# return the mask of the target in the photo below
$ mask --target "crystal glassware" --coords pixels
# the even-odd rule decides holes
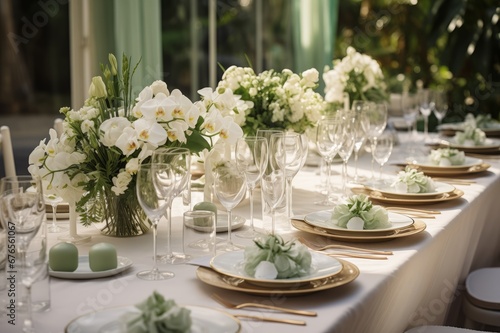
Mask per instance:
[[[370,126],[369,124],[368,136],[371,144],[372,158],[371,167],[372,165],[372,180],[374,177],[374,167],[375,159],[373,155],[373,147],[376,145],[377,137],[381,135],[384,131],[386,127],[388,114],[387,107],[385,103],[379,102],[381,103],[374,103],[374,105],[367,110],[367,114],[369,119]]]
[[[161,148],[154,151],[151,160],[151,164],[159,163],[164,164],[168,164],[172,166],[172,171],[175,175],[175,185],[173,190],[167,198],[168,200],[166,214],[168,223],[167,228],[167,253],[164,255],[160,255],[160,261],[167,263],[175,263],[175,264],[188,262],[189,258],[185,255],[184,251],[176,253],[172,251],[171,244],[172,246],[172,216],[171,212],[173,199],[182,193],[188,186],[191,174],[190,172],[191,160],[190,149],[178,147],[170,147],[168,148]],[[163,184],[159,183],[159,187]]]
[[[383,165],[387,162],[392,152],[393,146],[393,137],[391,133],[385,133],[378,137],[375,144],[373,148],[373,155],[380,167],[379,170],[379,181],[382,180],[382,169]]]
[[[356,119],[354,112],[349,111],[347,112],[342,112],[342,126],[341,143],[339,148],[338,153],[341,158],[343,162],[342,171],[342,188],[341,192],[344,199],[347,195],[347,163],[353,151],[355,143],[355,135],[354,130]]]
[[[428,138],[428,123],[429,117],[432,111],[432,104],[430,91],[427,89],[421,89],[416,93],[418,94],[419,108],[420,112],[424,118],[424,136],[427,141]]]
[[[153,235],[153,269],[141,271],[137,273],[138,277],[145,280],[164,280],[174,277],[174,273],[167,271],[162,271],[157,268],[157,229],[160,218],[164,215],[168,205],[169,193],[173,193],[175,185],[175,176],[170,165],[160,163],[150,164],[141,164],[137,173],[136,188],[137,197],[140,205],[152,223]]]
[[[227,243],[221,245],[224,251],[233,251],[241,248],[232,243],[232,211],[241,201],[244,197],[246,192],[246,184],[247,184],[245,175],[239,172],[234,162],[227,161],[222,165],[218,166],[213,170],[214,176],[214,192],[217,198],[227,211],[228,218],[227,222],[228,226]]]
[[[325,161],[327,173],[326,178],[326,194],[324,199],[315,204],[327,206],[333,205],[336,201],[336,197],[333,195],[331,187],[331,163],[338,152],[341,144],[342,126],[341,116],[340,118],[337,113],[334,115],[324,117],[318,122],[316,136],[316,144],[318,152]]]
[[[19,268],[20,280],[26,289],[26,316],[23,322],[23,332],[34,332],[32,317],[31,294],[31,286],[43,272],[44,265],[46,265],[45,254],[40,251],[34,251],[35,255],[31,257],[29,250],[30,245],[33,239],[38,232],[42,224],[45,214],[45,205],[41,183],[39,179],[28,176],[14,176],[2,178],[0,182],[0,213],[2,222],[7,230],[15,230],[16,250],[16,254],[19,254],[20,260],[19,264],[14,264]],[[44,256],[41,261],[39,256]]]
[[[268,146],[266,138],[262,137],[248,136],[250,137],[240,138],[237,142],[235,155],[236,161],[236,165],[239,171],[245,173],[250,202],[250,229],[245,232],[238,233],[237,236],[245,238],[253,238],[259,234],[254,227],[254,207],[253,192],[257,184],[261,179],[263,173],[267,166],[268,160]]]
[[[355,169],[354,174],[353,183],[358,183],[363,180],[358,174],[358,162],[359,152],[365,142],[367,137],[367,133],[369,129],[369,119],[367,115],[367,109],[373,105],[373,102],[365,101],[355,100],[352,106],[352,110],[355,116],[355,121],[353,125],[352,132],[353,137],[354,141],[354,146],[353,150],[354,154],[354,165]]]
[[[448,101],[446,91],[440,90],[433,90],[431,99],[432,103],[432,109],[433,113],[437,119],[438,121],[438,126],[441,125],[442,121],[446,115],[448,110]]]
[[[284,133],[276,133],[271,135],[269,142],[268,166],[265,171],[262,177],[261,186],[262,193],[265,204],[269,207],[271,215],[271,233],[274,234],[276,230],[276,210],[283,199],[286,189],[285,155],[283,152],[285,148],[283,140]]]
[[[47,226],[47,232],[50,233],[58,233],[66,230],[68,229],[57,225],[56,223],[57,217],[57,208],[59,204],[63,202],[62,198],[54,194],[45,194],[44,196],[46,204],[50,205],[52,209],[52,222],[51,224]]]

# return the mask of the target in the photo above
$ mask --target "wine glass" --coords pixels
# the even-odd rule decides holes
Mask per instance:
[[[226,208],[228,217],[227,224],[228,222],[228,232],[226,244],[223,244],[225,251],[233,251],[239,249],[232,241],[231,229],[232,219],[232,209],[237,206],[243,198],[246,192],[247,183],[245,174],[239,172],[234,162],[230,161],[226,161],[225,163],[214,168],[213,172],[214,174],[214,193],[222,205]]]
[[[161,218],[165,213],[168,203],[168,192],[173,193],[175,185],[175,175],[172,171],[172,167],[167,164],[157,163],[153,164],[149,163],[140,165],[137,173],[136,186],[137,197],[140,205],[152,223],[153,235],[153,268],[150,270],[139,271],[136,276],[142,279],[151,281],[168,279],[174,277],[174,273],[167,271],[160,271],[157,266],[157,227]],[[161,182],[161,186],[157,185]]]
[[[354,146],[353,150],[354,154],[355,174],[353,180],[354,183],[359,183],[362,179],[358,174],[358,162],[359,152],[361,148],[365,142],[367,137],[367,133],[369,129],[369,119],[365,110],[370,107],[374,103],[366,101],[355,100],[352,107],[355,117],[355,121],[352,125],[352,133],[354,141]]]
[[[374,145],[373,150],[373,155],[375,159],[380,166],[379,173],[379,181],[383,180],[382,179],[382,169],[383,165],[387,162],[392,152],[393,146],[393,136],[389,133],[385,133],[378,137]]]
[[[341,143],[339,148],[338,153],[341,158],[343,162],[342,173],[342,188],[341,192],[343,197],[347,197],[347,190],[346,186],[347,180],[347,163],[353,151],[355,143],[355,135],[353,130],[356,119],[354,112],[342,112],[342,122],[343,126],[341,127],[342,131],[341,136]]]
[[[433,90],[432,93],[432,110],[434,114],[438,121],[438,128],[440,124],[441,126],[442,121],[446,115],[448,110],[448,102],[446,92],[442,90]]]
[[[164,198],[168,201],[166,213],[168,223],[167,228],[167,252],[165,255],[161,255],[161,261],[167,263],[186,263],[189,259],[185,254],[183,249],[181,253],[174,253],[171,248],[172,240],[171,232],[172,226],[172,220],[171,211],[173,199],[183,192],[188,185],[190,177],[191,156],[189,149],[178,147],[171,147],[167,148],[161,148],[154,151],[151,160],[152,164],[158,163],[171,165],[172,171],[175,175],[175,186],[171,193],[167,187],[166,197]],[[162,181],[157,184],[162,187]]]
[[[61,227],[56,224],[57,217],[56,219],[57,209],[58,205],[63,202],[63,198],[60,197],[54,194],[44,194],[45,202],[51,206],[52,210],[52,223],[48,226],[47,227],[47,232],[50,233],[58,233],[67,230],[67,228],[65,228]]]
[[[267,167],[263,176],[262,175],[261,187],[263,198],[270,211],[272,220],[271,225],[271,233],[275,234],[276,218],[276,210],[285,195],[286,182],[285,159],[285,154],[283,153],[284,147],[283,133],[277,133],[271,135],[269,143],[269,154],[268,169]]]
[[[335,156],[339,151],[341,143],[340,139],[342,131],[342,122],[340,117],[337,115],[325,116],[318,122],[316,137],[316,145],[319,153],[323,158],[325,162],[327,171],[326,184],[326,193],[325,198],[315,204],[327,206],[334,204],[336,200],[332,193],[331,186],[331,164]]]
[[[267,140],[263,137],[248,136],[248,137],[238,139],[236,146],[236,165],[239,171],[245,175],[246,179],[250,202],[250,229],[246,232],[238,233],[237,236],[245,238],[253,238],[258,234],[254,226],[254,209],[253,192],[257,184],[260,180],[264,171],[267,166],[268,158],[268,147]]]
[[[23,323],[23,332],[34,332],[32,320],[31,293],[31,287],[33,283],[43,273],[43,268],[42,261],[35,262],[29,254],[28,249],[33,239],[41,227],[45,212],[45,203],[43,199],[43,193],[40,179],[29,176],[14,176],[2,178],[0,184],[1,218],[7,230],[15,230],[16,252],[20,258],[20,266],[21,281],[26,288],[26,316]],[[43,264],[47,264],[46,260],[43,260]]]
[[[407,92],[403,92],[401,100],[401,105],[403,116],[408,128],[407,142],[408,154],[407,160],[410,162],[414,161],[415,149],[413,142],[413,134],[415,130],[415,123],[417,116],[419,112],[419,106],[418,97],[416,93],[411,93]]]
[[[424,118],[424,135],[425,139],[428,139],[428,119],[432,110],[431,95],[429,90],[427,89],[420,89],[417,94],[418,94],[419,108],[420,112]]]
[[[385,129],[387,124],[387,119],[388,115],[387,106],[385,103],[374,103],[373,106],[367,109],[367,113],[369,120],[370,125],[369,126],[368,135],[372,148],[372,178],[374,178],[374,165],[375,159],[373,155],[373,147],[376,145],[377,137],[381,135]]]
[[[302,144],[301,135],[296,133],[287,132],[280,135],[276,135],[274,139],[282,142],[276,142],[275,147],[283,149],[277,149],[275,153],[279,155],[280,153],[284,156],[278,156],[278,161],[285,161],[282,167],[285,171],[286,188],[285,189],[287,209],[287,215],[289,219],[293,216],[292,209],[292,183],[293,179],[302,166],[304,152]]]

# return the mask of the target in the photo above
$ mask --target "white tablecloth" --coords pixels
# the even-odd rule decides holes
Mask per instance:
[[[425,219],[427,230],[417,235],[379,243],[356,244],[375,249],[391,250],[395,253],[386,260],[347,259],[359,267],[361,275],[354,281],[344,286],[312,294],[297,296],[256,296],[218,289],[204,284],[195,277],[196,266],[188,265],[161,265],[176,273],[175,279],[156,282],[143,281],[134,276],[137,272],[151,267],[152,234],[131,238],[112,238],[103,236],[94,228],[79,227],[79,233],[93,235],[90,243],[78,245],[80,254],[86,254],[91,245],[100,242],[108,242],[115,245],[120,255],[130,258],[134,263],[131,269],[114,277],[92,280],[70,280],[51,278],[51,311],[33,314],[38,332],[51,333],[62,332],[69,321],[80,315],[103,308],[134,304],[143,300],[155,290],[180,304],[197,305],[223,309],[210,295],[215,292],[235,302],[258,302],[317,311],[318,317],[304,317],[258,311],[266,316],[300,319],[308,321],[306,327],[242,320],[244,332],[328,332],[399,333],[410,327],[428,324],[457,323],[464,278],[472,269],[492,265],[500,259],[500,224],[498,220],[500,213],[500,160],[486,160],[492,166],[488,171],[472,177],[477,183],[467,186],[455,185],[466,193],[461,199],[421,207],[442,211],[435,219]],[[316,188],[321,184],[317,167],[306,166],[294,179],[294,214],[303,214],[326,208],[313,204],[321,198]],[[370,176],[369,157],[366,153],[360,160],[360,174]],[[248,202],[235,208],[236,214],[248,217]],[[401,147],[396,149],[389,163],[400,159],[407,152]],[[261,225],[259,194],[256,190],[256,225]],[[174,213],[174,230],[181,222],[181,206]],[[394,174],[398,169],[394,166],[389,165],[383,168],[385,175]],[[160,245],[165,243],[165,226],[163,222],[159,232]],[[340,185],[340,164],[334,167],[336,184]],[[49,247],[57,242],[55,234],[49,234]],[[252,313],[247,310],[226,310],[231,313]],[[295,230],[285,237],[305,235]],[[6,332],[4,319],[0,323],[0,332]],[[242,239],[233,236],[235,241],[241,243]],[[351,161],[349,172],[353,173]]]

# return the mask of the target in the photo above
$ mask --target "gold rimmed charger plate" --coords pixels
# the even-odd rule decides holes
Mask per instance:
[[[387,198],[402,199],[412,200],[433,199],[442,197],[442,196],[453,192],[456,189],[453,185],[442,182],[435,182],[436,188],[435,192],[423,193],[400,193],[393,191],[389,187],[389,189],[378,188],[375,186],[368,185],[364,185],[367,190],[380,193],[383,196]]]
[[[300,284],[296,286],[289,286],[286,288],[260,286],[248,282],[244,280],[224,275],[209,268],[205,267],[198,267],[196,272],[198,279],[207,284],[215,287],[256,295],[286,295],[290,296],[308,294],[341,286],[351,282],[359,276],[359,269],[356,265],[344,260],[338,259],[342,265],[342,270],[338,273],[330,277],[320,279],[311,281],[305,284]]]
[[[479,173],[483,172],[489,169],[492,165],[485,163],[481,163],[465,169],[453,170],[448,169],[444,170],[425,168],[427,167],[415,166],[418,170],[423,172],[427,175],[433,177],[441,176],[442,177],[446,177],[446,176],[450,177],[462,175],[467,175]],[[411,164],[410,167],[414,167]]]
[[[466,156],[463,164],[459,165],[441,166],[423,162],[421,161],[414,161],[408,164],[410,167],[414,167],[422,170],[422,171],[426,170],[437,171],[466,171],[472,168],[474,168],[483,163],[483,159],[472,157]]]
[[[320,228],[312,226],[303,221],[291,219],[291,222],[293,226],[299,230],[312,234],[320,235],[342,241],[353,242],[373,242],[386,241],[397,238],[405,237],[417,234],[425,230],[426,224],[420,220],[415,220],[413,224],[407,228],[395,230],[389,233],[383,234],[360,233],[356,235],[354,234],[344,234],[336,233]]]
[[[453,192],[443,194],[435,198],[407,199],[388,197],[377,191],[369,190],[365,188],[352,188],[351,191],[356,194],[363,194],[367,195],[370,199],[378,202],[394,204],[418,205],[423,204],[430,204],[453,200],[455,200],[463,196],[464,192],[460,190],[455,188]]]

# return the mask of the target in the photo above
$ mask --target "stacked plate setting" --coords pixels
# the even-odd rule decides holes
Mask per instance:
[[[413,219],[405,215],[391,212],[389,212],[389,220],[391,223],[391,227],[382,229],[364,230],[353,230],[342,228],[334,224],[331,220],[332,211],[328,210],[324,210],[306,215],[304,221],[292,220],[292,224],[298,229],[302,231],[335,239],[343,241],[366,242],[372,242],[383,241],[413,235],[421,232],[426,229],[426,224],[421,221]]]
[[[359,269],[354,264],[328,256],[329,255],[311,251],[312,259],[312,264],[311,271],[308,275],[286,279],[276,279],[256,278],[247,274],[244,270],[244,251],[234,251],[220,254],[214,257],[210,264],[211,268],[201,267],[197,268],[197,277],[203,282],[210,285],[224,289],[238,291],[251,294],[264,295],[275,295],[279,294],[292,295],[296,295],[305,294],[336,287],[343,285],[352,281],[359,275]]]

